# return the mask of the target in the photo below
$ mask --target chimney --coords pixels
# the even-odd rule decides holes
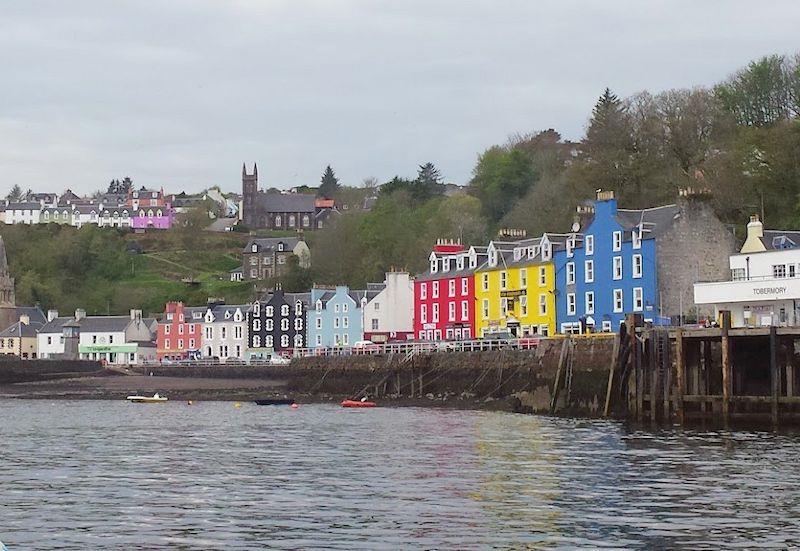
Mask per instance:
[[[747,238],[759,238],[763,237],[763,225],[759,218],[760,217],[757,214],[751,215],[750,220],[747,226]]]
[[[30,323],[30,319],[29,315],[25,314],[21,314],[19,318],[19,322],[24,325],[29,325]]]
[[[612,200],[616,197],[613,190],[607,190],[605,191],[601,189],[596,189],[596,195],[597,201],[607,201]]]
[[[54,319],[58,317],[58,311],[56,310],[51,309],[47,311],[47,321],[50,322],[54,320]]]
[[[75,321],[81,321],[82,319],[86,317],[86,311],[83,309],[76,309],[75,314]]]
[[[133,321],[141,321],[142,317],[142,310],[132,309],[130,311],[130,319]]]

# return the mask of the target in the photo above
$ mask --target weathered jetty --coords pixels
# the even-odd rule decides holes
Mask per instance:
[[[800,418],[800,396],[796,394],[795,383],[800,347],[800,328],[784,327],[731,328],[731,312],[721,312],[721,327],[701,328],[660,328],[644,326],[639,315],[629,316],[615,346],[615,360],[610,371],[604,415],[625,416],[637,421],[692,423],[710,420],[727,425],[730,421],[767,422],[775,426],[797,422]]]

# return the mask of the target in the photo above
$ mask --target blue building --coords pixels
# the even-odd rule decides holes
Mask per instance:
[[[564,333],[577,333],[587,331],[617,331],[628,313],[641,313],[645,320],[658,324],[666,322],[662,316],[658,282],[657,240],[672,224],[678,212],[678,206],[672,205],[641,210],[618,209],[613,192],[601,191],[592,204],[579,207],[578,211],[580,219],[573,227],[571,233],[553,238],[557,298],[556,302],[558,331]]]
[[[380,290],[366,290],[352,291],[346,286],[338,286],[334,288],[313,288],[311,292],[308,313],[307,327],[308,335],[308,347],[341,347],[351,346],[360,341],[364,340],[364,323],[363,308],[372,297],[377,294]]]

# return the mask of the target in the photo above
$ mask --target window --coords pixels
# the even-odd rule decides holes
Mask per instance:
[[[189,348],[193,351],[196,347],[195,339],[189,339]]]
[[[589,291],[585,293],[585,314],[594,314],[594,292]]]
[[[467,277],[461,279],[461,295],[464,296],[468,295],[469,281]]]
[[[281,306],[281,316],[288,316],[290,312],[290,309],[288,304],[285,304]]]
[[[294,338],[294,347],[299,348],[303,346],[303,336],[299,334],[296,334]]]
[[[786,276],[786,266],[782,264],[778,265],[773,265],[772,267],[773,273],[773,277],[778,278],[785,278]]]
[[[295,315],[297,316],[301,316],[303,311],[303,304],[301,301],[297,301],[295,305]]]
[[[575,262],[568,262],[566,265],[566,285],[575,284]]]
[[[189,324],[188,329],[189,334],[194,334],[195,332],[195,324]]]
[[[638,312],[643,310],[643,290],[641,287],[633,288],[633,310]]]
[[[164,331],[165,335],[169,335],[171,330],[171,326],[169,325],[165,325],[164,327]]]
[[[435,322],[439,322],[439,304],[435,303],[433,304],[432,317],[432,321]]]
[[[543,316],[548,314],[547,313],[547,295],[543,294],[539,294],[539,314]]]
[[[620,251],[622,244],[622,231],[614,231],[612,235],[612,241],[613,251]]]
[[[574,238],[570,237],[566,240],[566,253],[567,257],[573,257],[574,255]]]
[[[793,278],[797,275],[795,270],[796,266],[793,264],[789,264],[788,266],[787,264],[788,272],[788,277]]]
[[[170,349],[170,341],[171,340],[167,339],[165,341],[165,349]]]
[[[47,338],[47,344],[50,345],[52,344],[52,338],[53,337],[49,336]]]
[[[302,223],[303,227],[309,227],[310,223],[310,219],[308,215],[303,215],[302,219]]]
[[[253,338],[253,345],[256,349],[257,348],[261,346],[261,339],[259,335],[254,335]]]
[[[614,303],[613,309],[615,313],[619,313],[623,312],[623,291],[620,289],[616,289],[613,291]]]
[[[448,316],[449,321],[454,322],[456,319],[456,306],[455,302],[450,302],[448,306],[448,312],[449,318]]]
[[[347,328],[349,328],[349,317],[343,317],[342,322],[342,327],[346,329]]]
[[[182,350],[184,347],[184,341],[181,339],[179,339],[178,342],[178,348]]]
[[[273,342],[273,338],[271,335],[267,335],[265,338],[265,346],[269,348],[273,347],[274,341]]]
[[[443,271],[446,272],[450,270],[450,258],[447,258],[447,257],[443,259]]]
[[[586,255],[593,255],[594,249],[594,236],[592,235],[587,235],[585,238],[584,246]]]
[[[334,305],[334,311],[335,313],[339,313],[340,311],[340,306],[338,303]]]
[[[527,270],[525,269],[520,269],[520,288],[524,290],[527,286]]]
[[[371,325],[372,331],[377,331],[379,327],[379,320],[375,318],[374,317],[371,321]]]
[[[551,256],[551,247],[549,243],[543,243],[542,246],[542,259],[545,260],[550,260]]]
[[[501,317],[506,317],[508,313],[508,298],[504,297],[502,298],[501,299]]]
[[[482,315],[483,319],[488,319],[489,317],[489,300],[487,299],[483,299],[482,304]]]
[[[281,346],[285,348],[289,346],[289,337],[287,334],[283,334],[282,336],[281,334]],[[292,222],[293,224],[293,219]]]
[[[274,327],[274,320],[269,318],[265,320],[265,330],[270,332],[273,331]]]
[[[643,263],[641,254],[635,254],[632,258],[632,270],[634,278],[641,278],[643,274]]]
[[[616,255],[613,259],[613,279],[618,280],[622,279],[623,275],[622,257]]]
[[[337,329],[340,327],[340,319],[338,316],[334,318],[334,328]]]
[[[241,339],[242,337],[242,327],[240,326],[235,326],[234,329],[234,338],[237,339]]]
[[[546,268],[542,265],[539,269],[539,286],[545,286],[546,284]]]
[[[344,303],[342,306],[342,312],[344,313],[348,313],[349,309],[349,305],[348,303]]]
[[[632,249],[641,249],[641,229],[637,228],[632,231],[631,233]]]
[[[420,313],[421,323],[427,323],[427,305],[423,304],[421,305],[420,306]]]
[[[425,283],[421,283],[420,286],[420,298],[423,300],[427,299],[427,284]]]
[[[223,325],[220,329],[220,337],[221,339],[225,339],[227,336],[227,328],[224,326]]]
[[[576,315],[576,297],[575,293],[567,293],[567,315]]]
[[[432,284],[432,297],[434,298],[438,298],[439,296],[439,282],[435,280]]]
[[[484,291],[488,291],[489,289],[489,274],[487,273],[483,273],[482,276],[482,290]]]
[[[322,320],[320,317],[316,317],[315,322],[315,328],[317,329],[321,329],[322,327]]]
[[[349,345],[349,334],[346,333],[342,335],[342,344],[346,346]]]
[[[455,279],[450,279],[448,285],[449,289],[449,297],[454,297],[455,295],[456,287],[456,283]]]
[[[464,321],[468,320],[469,316],[468,303],[467,301],[462,301],[461,304],[461,320]]]
[[[430,269],[431,273],[436,273],[438,268],[438,263],[436,259],[432,259],[430,263]]]
[[[457,260],[457,268],[459,271],[464,269],[464,258],[463,256],[459,256]]]
[[[733,268],[731,271],[731,277],[733,281],[741,281],[746,279],[746,273],[744,268]]]
[[[260,331],[261,329],[261,321],[260,319],[257,319],[253,320],[253,330],[256,331]],[[272,320],[267,319],[267,324],[269,328],[270,325]]]
[[[594,282],[594,265],[593,260],[587,260],[583,263],[585,264],[584,268],[585,280],[586,283],[590,283]]]
[[[520,315],[523,316],[527,316],[528,314],[527,301],[527,296],[521,296],[520,299]]]
[[[285,332],[289,330],[289,320],[288,318],[284,318],[282,319],[281,320],[281,331]],[[347,318],[345,318],[346,322]]]

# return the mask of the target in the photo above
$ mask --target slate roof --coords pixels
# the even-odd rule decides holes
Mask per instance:
[[[451,269],[447,272],[440,270],[435,273],[431,273],[430,270],[416,276],[414,280],[421,281],[436,280],[440,279],[458,277],[474,274],[487,259],[487,253],[477,251],[477,249],[486,249],[486,247],[475,247],[477,255],[477,261],[476,268],[469,268],[469,256],[465,254],[464,265],[464,269],[458,270],[454,261],[451,261]],[[447,254],[438,256],[448,256]]]
[[[272,213],[281,213],[304,212],[314,215],[316,197],[311,194],[286,194],[274,193],[264,193],[258,195],[258,201],[261,207],[265,212]]]
[[[641,224],[643,229],[643,238],[658,237],[668,230],[672,225],[680,216],[680,209],[676,204],[662,206],[639,210],[617,209],[617,220],[624,229],[631,230],[635,228]],[[626,241],[631,239],[631,233],[627,232],[623,237]]]
[[[57,317],[52,320],[46,323],[40,328],[39,333],[47,333],[49,334],[56,333],[60,334],[64,325],[69,322],[74,318],[71,317]]]
[[[0,333],[0,338],[18,338],[23,337],[27,338],[36,336],[39,330],[43,326],[39,323],[33,322],[26,324],[19,322],[13,324],[1,332]]]
[[[27,201],[21,202],[9,202],[7,206],[6,205],[6,210],[38,210],[42,207],[39,202]]]
[[[251,307],[248,303],[244,305],[218,305],[211,308],[212,314],[214,317],[214,322],[222,322],[233,321],[233,317],[238,309],[239,309],[244,317]],[[246,319],[243,317],[242,322]]]
[[[16,314],[17,318],[23,315],[27,315],[32,323],[33,322],[43,324],[46,322],[46,316],[41,309],[37,306],[16,306]]]
[[[278,243],[283,242],[285,246],[285,250],[290,252],[294,250],[294,249],[301,240],[297,237],[287,237],[283,238],[253,238],[249,239],[243,250],[244,253],[250,252],[253,244],[257,244],[260,250],[269,249],[277,249]]]
[[[299,300],[307,307],[310,302],[311,292],[305,292],[303,293],[286,293],[285,295],[287,302],[293,303]]]
[[[81,332],[124,332],[132,320],[129,316],[87,316],[78,321]]]
[[[794,230],[784,231],[786,230],[764,230],[763,235],[760,239],[764,246],[768,250],[779,250],[800,247],[800,231]]]

